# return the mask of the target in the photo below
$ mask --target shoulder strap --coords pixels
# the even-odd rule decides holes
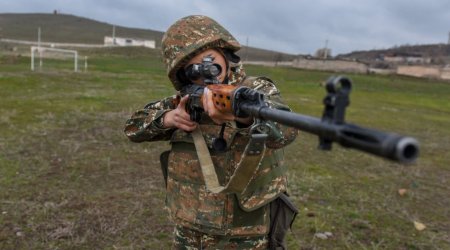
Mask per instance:
[[[203,136],[199,127],[198,127],[191,133],[193,138],[196,149],[197,154],[201,167],[201,169],[207,189],[210,190],[214,189],[220,186],[217,175],[215,171],[214,166],[210,154]]]
[[[199,127],[192,132],[193,138],[200,164],[205,183],[207,189],[213,193],[227,193],[231,192],[236,193],[240,193],[244,192],[257,169],[261,161],[265,151],[265,141],[268,135],[262,134],[253,134],[244,151],[244,154],[237,166],[227,185],[221,186],[218,180],[210,154],[203,136]]]

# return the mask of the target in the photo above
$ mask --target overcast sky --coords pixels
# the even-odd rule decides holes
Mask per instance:
[[[0,0],[0,13],[50,13],[55,9],[62,13],[85,17],[117,25],[165,31],[169,26],[181,17],[194,14],[208,15],[223,25],[244,45],[248,42],[249,46],[296,54],[312,54],[327,43],[333,55],[359,50],[379,49],[408,44],[424,44],[447,43],[449,38],[450,24],[450,0],[316,0],[312,1],[300,0],[145,0]]]

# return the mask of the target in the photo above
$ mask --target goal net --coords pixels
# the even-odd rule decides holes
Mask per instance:
[[[74,65],[73,67],[75,72],[79,71],[78,70],[78,52],[75,50],[70,50],[53,48],[45,47],[32,46],[31,49],[31,70],[34,71],[35,69],[35,60],[37,56],[39,60],[39,67],[42,67],[42,60],[44,56],[47,58],[62,59],[64,59],[68,57],[72,58],[73,56],[73,61]]]

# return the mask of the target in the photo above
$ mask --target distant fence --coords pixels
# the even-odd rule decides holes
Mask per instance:
[[[40,42],[41,47],[42,46],[55,47],[71,47],[90,48],[95,48],[108,47],[102,44],[89,44],[69,43],[60,43],[44,42]],[[20,44],[35,46],[38,46],[38,42],[36,41],[17,40],[13,39],[6,39],[2,38],[0,41],[1,42],[9,43]]]
[[[292,61],[284,61],[280,62],[268,61],[244,61],[243,64],[252,65],[258,65],[272,67],[281,66],[292,67]]]
[[[283,66],[290,67],[313,70],[317,70],[350,73],[360,73],[364,74],[369,73],[384,75],[394,74],[412,76],[422,78],[433,78],[437,79],[450,80],[450,67],[436,66],[406,66],[398,65],[397,68],[389,69],[383,69],[371,68],[366,64],[357,61],[337,60],[304,59],[296,59],[292,61],[272,62],[274,61],[244,61],[244,64],[257,65],[261,65],[270,67]]]
[[[369,68],[368,71],[368,73],[370,73],[382,75],[389,75],[396,74],[397,70],[395,69],[385,69],[373,68]]]
[[[428,78],[442,79],[446,80],[450,80],[450,69],[449,67],[427,66],[398,66],[397,69],[397,74],[417,77]]]
[[[328,71],[342,72],[355,73],[368,73],[368,66],[365,64],[357,61],[341,60],[329,59],[325,60],[319,59],[296,59],[292,62],[292,66],[296,68],[309,69]]]
[[[248,64],[268,66],[274,67],[275,66],[284,66],[304,69],[317,70],[338,72],[361,73],[368,73],[368,66],[365,64],[360,62],[343,60],[332,60],[310,59],[296,59],[292,61],[273,62],[267,61],[245,61],[244,64]]]

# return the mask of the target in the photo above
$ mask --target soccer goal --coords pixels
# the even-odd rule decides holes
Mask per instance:
[[[36,46],[32,46],[31,49],[31,70],[34,71],[35,69],[35,59],[37,54],[39,57],[39,66],[42,67],[42,57],[45,52],[53,52],[71,56],[73,55],[74,59],[74,71],[77,72],[78,70],[78,52],[75,50],[70,50],[53,48]]]

